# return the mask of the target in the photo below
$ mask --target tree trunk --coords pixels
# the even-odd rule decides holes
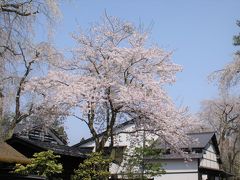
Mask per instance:
[[[4,126],[4,99],[3,88],[4,86],[2,81],[1,79],[0,86],[0,141],[3,141],[4,130],[3,126],[4,128],[3,124]],[[3,76],[4,74],[4,60],[2,59],[0,59],[1,63],[0,61],[0,75]]]
[[[2,121],[3,117],[3,111],[4,107],[3,109],[4,105],[4,99],[3,90],[1,87],[0,92],[0,118]]]
[[[6,119],[4,119],[4,115],[0,120],[0,142],[3,142],[11,138],[14,132],[15,127],[16,125],[15,123],[9,124],[8,123]]]

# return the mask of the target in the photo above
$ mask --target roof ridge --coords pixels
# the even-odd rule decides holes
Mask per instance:
[[[187,133],[188,135],[195,134],[215,134],[217,132],[215,131],[208,131],[204,132],[193,132]]]

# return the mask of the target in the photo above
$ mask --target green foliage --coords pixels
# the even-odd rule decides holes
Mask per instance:
[[[165,173],[164,168],[163,170],[162,164],[159,160],[159,159],[162,155],[162,151],[159,149],[154,148],[151,146],[146,146],[144,147],[135,147],[133,151],[125,156],[126,159],[124,165],[124,169],[125,167],[123,174],[128,177],[126,178],[135,179],[147,179],[154,176],[158,175],[159,176]]]
[[[83,163],[79,165],[79,169],[75,170],[74,173],[73,180],[95,180],[108,179],[109,175],[110,177],[110,172],[108,171],[109,163],[111,163],[112,160],[110,158],[106,158],[101,154],[103,153],[95,152],[90,154],[89,153],[89,158],[86,159]]]
[[[50,151],[44,151],[39,153],[35,153],[31,159],[31,163],[26,165],[26,166],[20,164],[16,164],[15,171],[13,172],[21,174],[26,175],[32,174],[47,177],[51,177],[55,174],[60,174],[63,170],[63,168],[61,164],[59,163],[57,163],[57,158],[61,157],[59,155],[55,155],[54,156],[53,151],[49,150]]]
[[[240,34],[233,36],[233,44],[236,46],[240,45]],[[238,19],[237,24],[237,26],[240,27],[240,22]]]

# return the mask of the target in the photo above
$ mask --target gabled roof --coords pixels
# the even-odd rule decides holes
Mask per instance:
[[[214,147],[216,151],[217,156],[218,155],[220,154],[218,146],[216,137],[215,132],[199,132],[197,133],[189,133],[188,135],[190,139],[189,143],[184,145],[181,147],[180,148],[184,150],[193,149],[199,149],[204,150],[207,146],[209,144],[213,144]],[[164,154],[161,158],[162,159],[181,159],[185,158],[184,156],[178,153],[172,153],[168,154]],[[199,153],[195,153],[191,151],[189,151],[191,152],[185,155],[189,157],[189,158],[194,159],[202,158],[204,152]],[[155,147],[157,148],[170,149],[170,148],[167,143],[163,145],[161,139],[157,139],[155,143]],[[221,160],[219,157],[219,161],[221,164]]]
[[[216,151],[216,154],[219,155],[220,155],[220,151],[219,149],[217,140],[215,132],[200,132],[198,133],[189,133],[190,138],[195,139],[199,142],[195,143],[193,143],[193,144],[189,146],[192,148],[204,148],[210,143],[212,143]]]
[[[185,144],[180,147],[180,148],[184,149],[193,148],[202,148],[202,149],[206,147],[206,146],[209,142],[213,141],[215,147],[217,142],[216,137],[214,132],[199,132],[197,133],[189,133],[187,134],[190,140],[188,144]],[[155,141],[155,147],[160,148],[166,149],[170,148],[167,142],[163,142],[161,138],[160,138]]]
[[[0,162],[9,163],[21,163],[26,164],[30,162],[30,160],[22,154],[12,147],[6,143],[5,142],[1,142],[3,143],[0,143]]]
[[[194,140],[196,139],[197,141],[196,143],[190,144],[188,145],[192,148],[204,148],[212,139],[213,137],[214,139],[215,133],[216,132],[200,132],[198,133],[190,133],[188,134],[190,138]]]

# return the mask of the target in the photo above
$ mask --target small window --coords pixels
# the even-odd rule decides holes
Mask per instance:
[[[119,164],[123,161],[123,157],[124,149],[123,147],[115,147],[112,152],[111,156],[114,160],[115,163]]]
[[[170,149],[166,149],[163,153],[164,154],[170,154],[171,152],[171,150]]]
[[[193,148],[193,152],[198,153],[202,153],[204,151],[202,149],[198,148],[194,149]]]

